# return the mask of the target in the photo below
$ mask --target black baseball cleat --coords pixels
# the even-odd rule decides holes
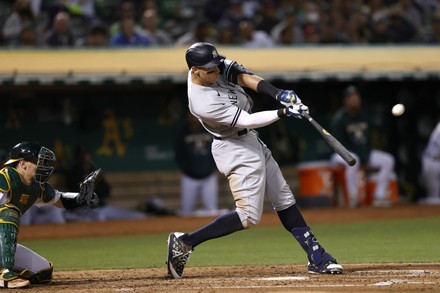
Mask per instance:
[[[318,274],[342,274],[343,272],[343,268],[340,264],[334,263],[329,263],[321,268],[321,269],[318,267],[309,263],[308,266],[308,271],[309,273]]]
[[[323,256],[322,261],[319,265],[311,262],[309,260],[308,267],[308,271],[309,273],[318,274],[341,274],[343,273],[343,269],[342,265],[338,264],[335,259],[331,257],[328,253],[324,252]]]
[[[179,232],[173,232],[169,234],[168,241],[168,255],[167,260],[168,274],[171,278],[178,279],[182,277],[185,266],[192,252],[192,248],[181,240],[178,238],[186,234]]]
[[[313,234],[309,227],[301,227],[292,229],[292,233],[307,254],[308,260],[308,272],[315,274],[343,274],[343,267],[328,253],[324,249],[319,243]]]

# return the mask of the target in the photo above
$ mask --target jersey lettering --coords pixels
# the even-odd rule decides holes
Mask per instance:
[[[231,104],[236,105],[237,105],[238,101],[238,97],[235,91],[236,90],[229,90],[228,93],[228,97],[231,103]]]
[[[240,85],[234,83],[237,74],[250,73],[237,70],[240,67],[230,66],[232,61],[225,61],[226,68],[221,71],[221,75],[215,84],[205,87],[201,87],[192,83],[192,72],[188,71],[188,90],[189,108],[192,114],[197,117],[205,129],[213,135],[217,137],[230,137],[242,129],[235,126],[242,111],[250,113],[253,103],[250,97]],[[227,78],[228,72],[230,77]]]

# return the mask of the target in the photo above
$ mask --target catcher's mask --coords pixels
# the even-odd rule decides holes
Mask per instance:
[[[43,146],[36,142],[21,142],[12,148],[10,152],[10,159],[3,165],[9,165],[19,161],[24,160],[32,162],[37,165],[36,174],[36,181],[41,184],[46,183],[50,176],[54,172],[54,167],[50,165],[56,161],[55,154],[49,149]]]

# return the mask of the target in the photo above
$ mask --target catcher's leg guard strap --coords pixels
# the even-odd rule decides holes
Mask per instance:
[[[16,279],[21,276],[19,274],[13,271],[11,271],[8,269],[4,269],[1,273],[0,278],[1,280],[6,281],[10,281]]]
[[[13,267],[14,263],[16,249],[17,241],[18,229],[15,225],[11,224],[0,224],[0,249],[1,267],[4,269],[10,269]]]
[[[8,270],[9,269],[4,269],[1,271],[0,282],[0,287],[5,288],[22,288],[26,287],[30,284],[29,280],[28,280],[24,278],[16,272]]]

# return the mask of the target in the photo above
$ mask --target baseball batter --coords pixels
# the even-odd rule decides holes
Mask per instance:
[[[213,137],[212,151],[218,170],[227,177],[236,205],[236,210],[220,216],[216,220],[192,233],[172,232],[168,238],[168,273],[171,278],[181,278],[186,263],[190,254],[196,246],[208,240],[224,236],[257,225],[262,217],[264,196],[268,196],[284,227],[294,236],[306,253],[309,261],[308,268],[309,273],[343,273],[343,268],[318,242],[297,208],[295,199],[270,151],[259,138],[256,129],[270,124],[286,116],[301,118],[302,112],[309,112],[307,108],[293,91],[279,89],[234,61],[228,60],[217,52],[216,48],[211,43],[194,43],[186,52],[186,59],[188,66],[188,95],[190,111]],[[251,113],[253,103],[251,98],[242,87],[273,97],[285,106],[281,109]]]
[[[89,181],[91,184],[79,192],[61,192],[55,189],[47,182],[54,169],[51,165],[55,160],[55,156],[52,151],[35,142],[22,142],[13,147],[10,153],[10,159],[5,163],[5,167],[0,172],[0,288],[21,288],[26,287],[30,284],[38,284],[50,282],[52,278],[53,266],[49,261],[28,248],[17,243],[17,237],[19,232],[21,215],[33,205],[41,206],[52,204],[58,207],[69,209],[74,209],[84,206],[92,208],[96,207],[99,202],[97,195],[93,191],[94,183]]]
[[[440,204],[440,121],[434,129],[431,134],[427,145],[424,150],[422,158],[422,174],[425,186],[427,193],[427,197],[423,199],[422,203],[430,204],[434,204],[436,205]]]

